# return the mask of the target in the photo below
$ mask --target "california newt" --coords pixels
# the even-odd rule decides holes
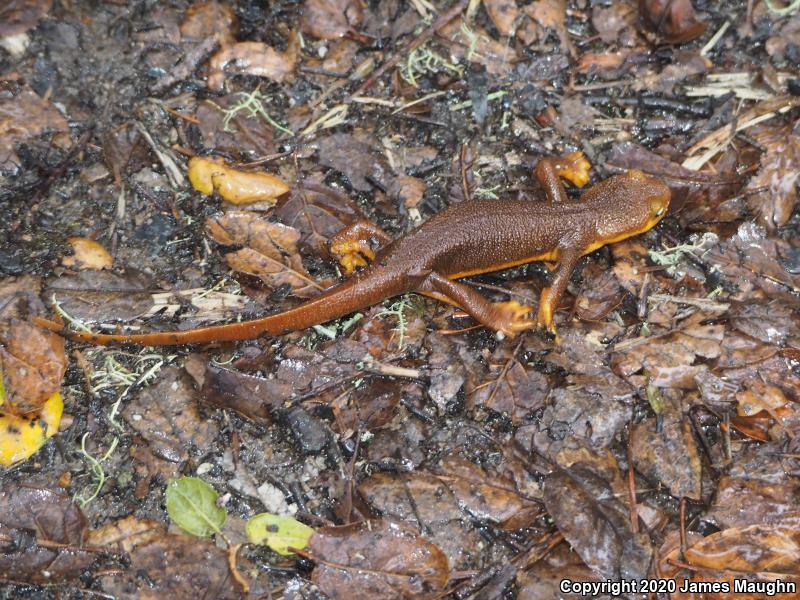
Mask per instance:
[[[369,221],[358,221],[335,235],[331,243],[331,252],[352,277],[293,309],[248,321],[181,331],[138,334],[101,334],[66,331],[61,324],[37,317],[36,323],[76,341],[98,344],[131,343],[150,346],[244,340],[264,335],[275,336],[335,319],[403,293],[416,292],[456,305],[483,325],[510,336],[536,326],[555,333],[553,314],[579,258],[603,246],[648,231],[664,217],[670,200],[670,190],[663,182],[636,170],[613,176],[587,190],[578,201],[569,201],[560,176],[581,187],[587,183],[589,164],[579,151],[561,158],[541,159],[535,173],[550,202],[516,201],[467,201],[449,206],[403,237],[393,240]],[[516,301],[490,302],[472,287],[455,279],[503,269],[535,261],[548,261],[558,263],[550,285],[542,291],[536,320],[531,319],[533,309]]]

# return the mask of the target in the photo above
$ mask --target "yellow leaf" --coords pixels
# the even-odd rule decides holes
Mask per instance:
[[[250,519],[246,525],[246,532],[248,539],[251,543],[266,545],[279,554],[286,556],[294,555],[288,548],[300,550],[304,549],[315,530],[291,517],[277,515],[270,513],[261,513]]]
[[[48,438],[52,437],[58,430],[63,410],[63,402],[60,393],[56,392],[43,405],[40,412],[34,415],[19,416],[0,413],[0,465],[8,466],[28,458],[40,449]]]
[[[280,179],[267,173],[243,171],[229,167],[219,158],[194,157],[189,161],[188,176],[193,187],[198,191],[206,195],[211,195],[215,189],[223,199],[234,204],[248,204],[261,201],[274,201],[289,190],[288,186]]]

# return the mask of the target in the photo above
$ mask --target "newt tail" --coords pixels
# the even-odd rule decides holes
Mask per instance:
[[[61,324],[42,317],[32,317],[36,325],[55,332],[72,341],[101,345],[117,343],[126,343],[144,346],[159,346],[236,341],[246,339],[253,339],[262,335],[277,336],[296,330],[300,330],[344,316],[382,301],[392,296],[405,292],[401,282],[386,281],[388,273],[380,269],[366,273],[359,274],[327,290],[320,295],[289,310],[248,321],[199,328],[183,331],[156,332],[140,334],[107,334],[71,331]]]

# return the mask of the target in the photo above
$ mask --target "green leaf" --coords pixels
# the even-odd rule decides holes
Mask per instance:
[[[291,517],[277,515],[270,513],[261,513],[251,518],[246,525],[246,532],[248,539],[251,543],[266,545],[274,551],[286,557],[294,554],[289,551],[289,547],[301,550],[306,547],[312,534],[315,530]]]
[[[169,516],[174,523],[187,532],[198,537],[207,537],[215,533],[219,533],[228,515],[224,508],[217,506],[218,493],[207,483],[200,478],[184,476],[178,479],[169,481],[166,491],[166,507]]]

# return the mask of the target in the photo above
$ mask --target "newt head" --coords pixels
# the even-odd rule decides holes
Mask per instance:
[[[627,177],[631,192],[638,195],[645,211],[646,223],[644,228],[641,232],[647,231],[656,225],[666,214],[671,198],[671,190],[659,179],[648,175],[638,170],[630,170],[623,177]]]
[[[598,212],[595,241],[587,251],[587,253],[607,244],[614,243],[645,232],[654,227],[666,215],[671,197],[671,191],[661,180],[637,170],[630,170],[623,174],[614,176],[595,186],[591,192],[596,188],[595,199],[602,207]]]

